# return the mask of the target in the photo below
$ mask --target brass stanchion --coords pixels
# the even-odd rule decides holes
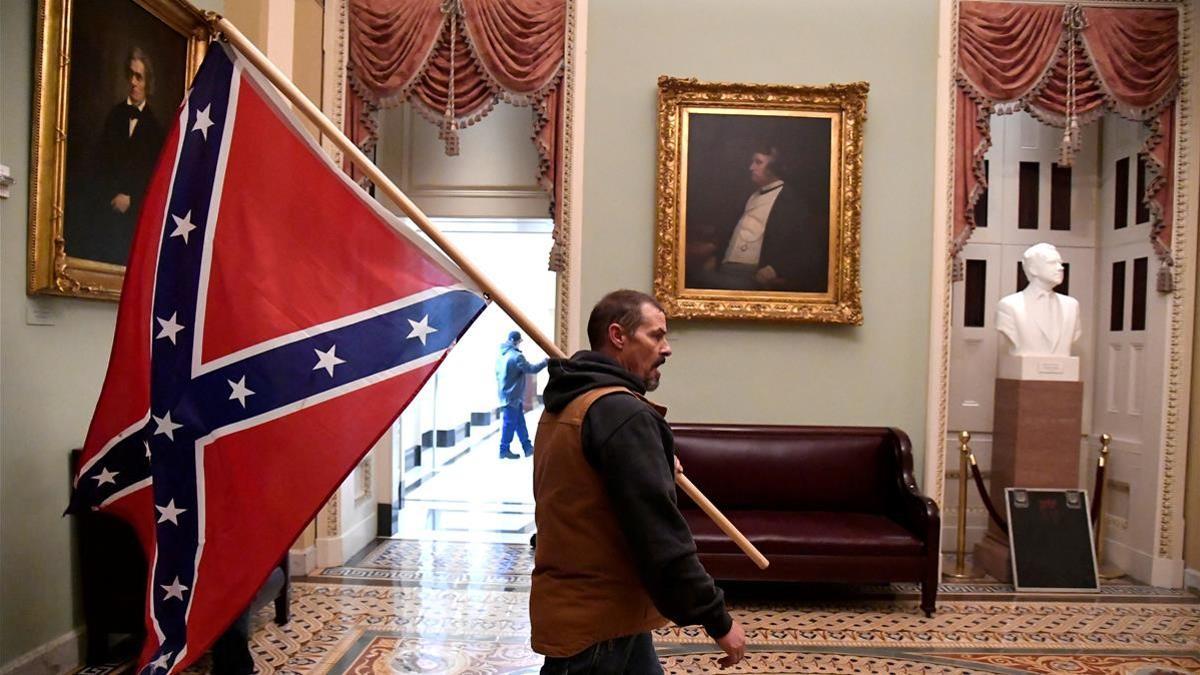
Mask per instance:
[[[1106,523],[1105,515],[1102,507],[1098,506],[1095,549],[1098,568],[1098,576],[1103,580],[1111,580],[1124,576],[1124,571],[1114,565],[1107,565],[1104,561],[1104,546]],[[1097,469],[1097,483],[1095,498],[1097,505],[1102,505],[1103,494],[1106,482],[1103,478],[1106,472],[1107,456],[1110,451],[1111,435],[1105,433],[1100,436],[1101,446]]]
[[[960,432],[960,461],[958,483],[958,506],[957,529],[956,558],[955,568],[953,572],[945,572],[944,577],[964,580],[980,578],[976,575],[966,572],[966,548],[967,486],[967,480],[970,432],[964,430]]]

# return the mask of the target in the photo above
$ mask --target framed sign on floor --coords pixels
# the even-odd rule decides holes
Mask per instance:
[[[1013,586],[1019,591],[1072,592],[1099,592],[1099,584],[1087,494],[1083,490],[1014,488],[1005,489],[1010,548],[1013,568]]]

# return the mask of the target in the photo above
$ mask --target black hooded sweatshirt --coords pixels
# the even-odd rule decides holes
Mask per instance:
[[[725,608],[723,594],[699,562],[693,537],[676,504],[673,436],[664,418],[637,397],[616,393],[597,400],[589,409],[582,425],[582,447],[586,460],[600,475],[644,586],[660,613],[678,625],[702,625],[711,637],[720,639],[731,629],[732,620]],[[644,383],[612,359],[598,352],[582,351],[569,358],[549,361],[549,381],[544,392],[545,409],[553,414],[560,411],[581,394],[600,387],[622,386],[644,395]]]

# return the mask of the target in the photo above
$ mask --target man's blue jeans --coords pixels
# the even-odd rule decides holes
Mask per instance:
[[[553,657],[546,657],[540,675],[659,675],[663,673],[649,633],[641,633],[597,643],[570,657],[563,658]]]
[[[523,406],[520,402],[505,405],[502,409],[502,426],[499,452],[501,456],[510,454],[509,448],[515,431],[527,457],[533,453],[533,447],[529,437],[524,414]]]

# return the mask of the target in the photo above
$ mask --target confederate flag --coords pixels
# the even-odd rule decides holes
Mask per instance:
[[[175,673],[194,661],[247,605],[280,558],[334,490],[400,413],[485,305],[481,292],[459,269],[346,178],[309,137],[261,74],[231,49],[213,43],[174,122],[144,202],[126,276],[108,372],[86,440],[71,508],[101,508],[121,515],[137,529],[151,562],[142,673]]]

